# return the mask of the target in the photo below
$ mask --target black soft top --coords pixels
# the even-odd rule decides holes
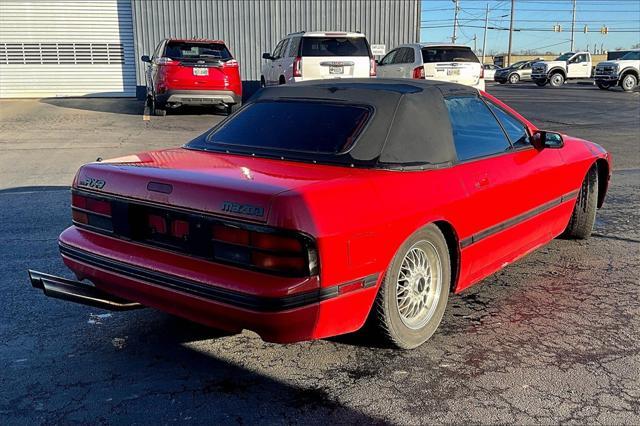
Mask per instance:
[[[330,81],[318,80],[266,88],[259,91],[250,99],[249,103],[273,100],[323,100],[342,103],[366,105],[373,108],[373,114],[352,148],[345,152],[331,155],[332,158],[310,158],[306,160],[370,167],[395,168],[435,166],[448,164],[456,160],[451,124],[444,99],[451,96],[478,96],[478,91],[468,86],[428,80],[388,79],[342,79]],[[221,151],[207,143],[209,132],[187,144],[187,148]]]

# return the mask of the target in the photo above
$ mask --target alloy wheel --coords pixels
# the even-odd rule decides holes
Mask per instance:
[[[442,264],[436,248],[430,242],[422,240],[416,243],[407,252],[401,264],[396,283],[396,293],[398,313],[404,325],[411,329],[419,329],[429,322],[437,308],[442,286]]]

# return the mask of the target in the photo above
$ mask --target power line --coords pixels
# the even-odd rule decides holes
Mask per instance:
[[[612,10],[608,9],[606,10],[586,9],[582,10],[581,8],[581,13],[640,13],[640,9],[630,10]],[[518,9],[518,11],[531,12],[563,12],[570,13],[573,11],[570,9],[539,9]],[[454,11],[450,8],[445,8],[443,9],[421,9],[421,12],[440,11]],[[484,10],[483,8],[473,7],[465,7],[466,10]],[[497,9],[495,8],[490,10],[498,11],[502,11],[509,12],[510,9],[501,8]]]

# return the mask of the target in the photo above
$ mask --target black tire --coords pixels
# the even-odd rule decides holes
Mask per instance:
[[[588,172],[584,180],[580,189],[572,215],[566,229],[563,234],[564,237],[574,239],[585,239],[589,238],[592,232],[595,221],[598,196],[598,175],[597,166],[594,165]]]
[[[559,72],[555,72],[550,76],[549,81],[550,86],[555,88],[560,87],[564,84],[565,80],[564,76]]]
[[[535,80],[535,84],[539,87],[544,87],[547,83],[547,81],[545,80]]]
[[[265,88],[266,86],[266,82],[264,76],[261,76],[260,82],[260,86],[261,88]]]
[[[286,84],[286,81],[284,76],[280,76],[279,81],[279,85],[283,85]]]
[[[160,103],[157,101],[152,97],[150,99],[151,114],[157,116],[166,116],[166,106],[164,103]]]
[[[512,84],[517,84],[520,80],[520,76],[516,73],[514,73],[509,76],[509,83]]]
[[[599,89],[604,90],[608,90],[611,86],[611,84],[610,83],[606,83],[596,82],[596,86],[597,85]]]
[[[227,106],[227,114],[230,115],[237,111],[241,106],[241,103],[235,103],[237,104],[232,104]]]
[[[413,349],[424,343],[433,335],[440,323],[444,314],[451,284],[451,268],[448,247],[445,239],[438,227],[434,225],[428,225],[415,233],[400,247],[393,259],[386,273],[377,297],[372,315],[374,324],[382,336],[389,344],[402,349]],[[424,319],[427,323],[411,328],[405,322],[406,320],[401,317],[398,299],[398,282],[403,281],[409,284],[409,280],[400,280],[401,269],[408,253],[416,248],[420,249],[424,247],[432,254],[437,253],[436,257],[440,263],[440,276],[439,285],[435,274],[429,274],[430,278],[426,282],[424,276],[414,281],[413,288],[417,289],[421,282],[428,294],[431,285],[436,286],[433,293],[432,308],[428,308],[428,315]],[[438,300],[434,300],[437,294]]]
[[[506,81],[499,81],[500,84],[505,84],[508,82]]]
[[[625,75],[620,83],[620,85],[625,92],[633,91],[637,84],[638,84],[638,80],[637,79],[634,75],[629,73]]]

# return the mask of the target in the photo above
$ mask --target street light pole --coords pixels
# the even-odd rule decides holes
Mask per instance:
[[[508,61],[507,66],[511,66],[512,41],[513,30],[514,16],[514,8],[515,0],[511,0],[511,12],[509,33],[508,48]]]
[[[488,26],[489,6],[487,2],[486,7],[486,9],[485,22],[483,40],[482,55],[482,64],[484,64],[485,63],[486,47],[487,34]]]
[[[572,19],[571,36],[571,44],[570,51],[573,52],[574,50],[574,36],[576,17],[576,0],[573,0],[573,15]]]
[[[453,34],[451,38],[453,44],[455,44],[457,37],[457,31],[458,13],[459,9],[458,4],[458,0],[453,0],[455,9],[454,14],[453,30]]]

